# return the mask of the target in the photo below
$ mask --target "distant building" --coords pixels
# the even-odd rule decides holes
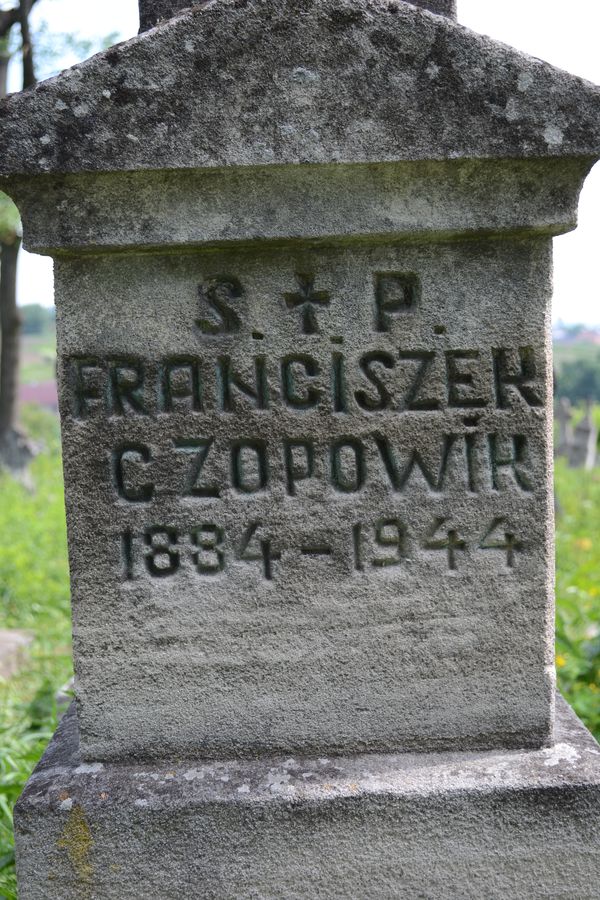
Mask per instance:
[[[600,326],[566,325],[560,321],[553,328],[553,342],[558,343],[581,344],[590,344],[600,346]]]

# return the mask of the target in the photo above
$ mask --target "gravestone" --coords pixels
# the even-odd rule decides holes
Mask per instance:
[[[4,186],[22,207],[27,246],[55,258],[61,409],[72,587],[77,701],[20,801],[15,817],[21,896],[71,896],[461,896],[544,896],[558,884],[566,896],[584,896],[599,854],[600,749],[562,705],[555,723],[552,610],[552,424],[548,327],[552,236],[574,227],[580,184],[600,150],[600,92],[595,87],[455,25],[452,6],[364,0],[221,0],[195,8],[0,107]]]
[[[555,416],[558,428],[558,433],[555,447],[557,456],[569,457],[574,438],[572,422],[573,412],[571,404],[568,398],[562,396],[556,406]]]
[[[193,0],[139,0],[140,16],[140,32],[146,31],[160,23],[174,16],[183,9],[202,4],[194,4]]]
[[[593,420],[592,403],[587,403],[586,412],[574,428],[573,437],[568,456],[570,467],[591,470],[596,464],[598,437],[598,432]]]
[[[27,656],[27,652],[33,640],[33,635],[26,631],[11,629],[9,630],[0,630],[0,679],[8,679],[17,674],[24,666]]]
[[[206,0],[200,3],[194,3],[194,0],[139,0],[140,16],[140,32],[145,31],[174,16],[183,9],[195,6],[206,6]],[[428,10],[436,14],[456,19],[456,0],[414,0],[414,5]]]

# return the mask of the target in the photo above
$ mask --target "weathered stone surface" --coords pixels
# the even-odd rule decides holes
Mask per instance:
[[[64,463],[73,587],[75,655],[84,751],[91,757],[180,753],[214,756],[452,747],[539,746],[550,740],[553,696],[551,436],[549,426],[550,374],[545,337],[549,297],[550,238],[388,243],[384,241],[315,248],[290,243],[194,252],[60,257],[56,261]]]
[[[413,5],[426,9],[436,14],[445,16],[451,18],[456,19],[457,15],[457,7],[456,0],[412,0]]]
[[[600,90],[586,82],[414,6],[393,0],[221,0],[195,9],[138,38],[111,49],[24,94],[15,95],[0,106],[0,174],[194,168],[302,163],[364,162],[556,156],[594,156],[600,149]]]
[[[363,0],[221,2],[197,8],[1,107],[0,128],[8,149],[2,165],[25,216],[28,245],[55,254],[61,394],[74,611],[75,656],[83,753],[93,757],[257,754],[261,753],[539,746],[550,741],[553,713],[551,440],[548,341],[551,236],[573,226],[579,185],[600,146],[597,89],[408,4]]]
[[[554,747],[534,752],[270,759],[257,762],[162,761],[158,766],[82,763],[77,747],[74,715],[67,717],[16,807],[15,826],[21,900],[79,900],[83,897],[136,900],[141,897],[180,898],[340,898],[359,897],[515,900],[597,900],[600,865],[600,748],[561,701]]]
[[[182,16],[1,108],[0,131],[14,140],[3,165],[24,214],[28,245],[55,254],[61,394],[82,752],[95,759],[172,754],[219,756],[302,752],[542,746],[550,741],[553,710],[551,434],[548,341],[551,236],[573,227],[580,183],[599,148],[596,89],[407,4],[361,0],[262,3],[221,1]],[[17,113],[35,118],[27,144],[11,129]],[[63,115],[80,120],[81,129],[61,133]],[[48,156],[33,152],[41,123]]]
[[[194,0],[139,0],[140,16],[140,31],[143,32],[172,17],[185,8],[207,5],[208,0],[202,0],[202,2],[194,2]],[[413,0],[413,5],[450,18],[456,19],[457,14],[456,5],[456,0]]]
[[[234,243],[252,245],[257,241],[331,241],[350,242],[369,238],[445,240],[491,234],[536,234],[543,237],[569,231],[576,225],[578,192],[592,162],[587,157],[546,160],[526,160],[387,163],[382,165],[254,167],[212,171],[53,176],[41,179],[22,177],[11,180],[11,192],[22,210],[27,248],[41,253],[56,253],[98,250],[196,247],[202,245],[216,248]]]
[[[206,1],[198,3],[193,0],[139,0],[140,20],[140,31],[143,32],[155,26],[160,22],[166,20],[175,15],[183,9],[197,5],[205,5]]]
[[[592,898],[599,861],[599,747],[562,706],[554,733],[551,381],[549,313],[552,236],[573,227],[580,183],[600,151],[600,90],[411,5],[387,0],[220,0],[193,9],[0,107],[1,172],[24,213],[27,244],[55,256],[61,404],[81,744],[69,716],[20,802],[15,817],[21,897],[413,897]]]

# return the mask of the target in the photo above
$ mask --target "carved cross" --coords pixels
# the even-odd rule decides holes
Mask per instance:
[[[288,309],[300,308],[303,334],[319,334],[319,329],[314,306],[328,306],[330,302],[330,294],[326,291],[314,291],[315,276],[300,273],[295,275],[299,288],[297,292],[283,294]]]

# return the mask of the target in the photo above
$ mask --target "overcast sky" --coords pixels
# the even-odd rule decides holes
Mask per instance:
[[[592,81],[600,84],[600,4],[599,0],[501,0],[458,0],[459,21],[468,27],[486,34]],[[583,322],[600,325],[600,287],[600,164],[592,172],[582,192],[579,229],[555,240],[555,285],[554,318],[569,322]],[[137,0],[104,0],[100,3],[83,0],[39,0],[34,16],[35,24],[46,19],[52,31],[74,32],[85,38],[100,38],[116,30],[125,40],[138,32]],[[19,292],[20,302],[52,303],[52,269],[50,260],[22,253]],[[68,65],[73,61],[66,59],[62,65]]]

